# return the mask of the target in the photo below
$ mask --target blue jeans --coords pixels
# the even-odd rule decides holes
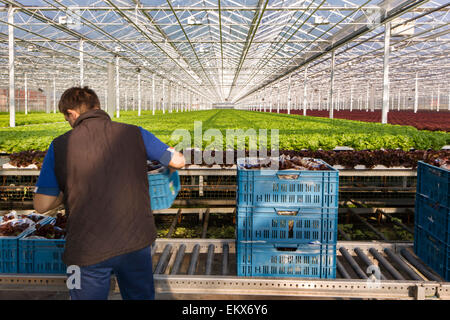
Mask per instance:
[[[110,283],[111,275],[114,273],[116,277],[122,298],[125,300],[154,300],[154,287],[152,265],[152,261],[150,247],[114,257],[94,265],[80,267],[81,275],[80,281],[81,285],[81,289],[73,289],[69,290],[70,296],[72,300],[107,300],[110,287]]]

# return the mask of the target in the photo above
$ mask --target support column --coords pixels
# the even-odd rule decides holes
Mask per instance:
[[[304,85],[303,102],[303,115],[306,116],[307,112],[306,106],[307,104],[307,76],[308,68],[306,68],[304,74]]]
[[[264,94],[261,92],[260,91],[259,108],[259,112],[262,112],[262,106],[264,98]]]
[[[384,125],[388,122],[389,102],[389,65],[390,47],[391,27],[391,23],[389,22],[385,24],[384,45],[384,53],[383,76],[383,98],[382,113],[382,117],[381,121]]]
[[[336,108],[338,112],[340,109],[340,88],[338,88],[337,91],[337,96],[336,103],[337,107]]]
[[[333,94],[334,78],[335,58],[335,52],[334,50],[332,51],[331,62],[330,82],[329,102],[329,118],[332,119],[333,119],[334,114],[333,99]]]
[[[119,118],[120,116],[120,85],[119,62],[119,56],[116,56],[115,62],[116,72],[115,77],[116,75],[116,80],[115,84],[116,88],[116,117]]]
[[[437,110],[435,111],[439,112],[440,104],[440,88],[438,85],[437,92],[437,106],[436,104]]]
[[[8,8],[8,50],[9,54],[8,56],[9,78],[9,103],[10,123],[10,127],[15,127],[15,66],[14,62],[15,58],[14,37],[14,9],[11,5]]]
[[[53,77],[53,112],[55,115],[56,111],[56,83],[55,74]]]
[[[24,87],[25,85],[24,92],[25,90],[24,95],[25,93],[24,97],[25,101],[24,100],[25,108],[25,115],[29,114],[28,113],[28,94],[27,79],[27,75],[25,72],[25,80],[24,80],[25,82]]]
[[[167,80],[163,79],[162,86],[162,95],[161,102],[162,106],[163,114],[165,114],[165,98],[166,100],[165,93],[165,81]]]
[[[128,111],[128,103],[127,90],[125,90],[125,98],[124,96],[125,102],[125,111]]]
[[[374,112],[375,110],[375,85],[371,84],[370,89],[370,106],[371,112]]]
[[[138,116],[141,116],[141,76],[139,72],[138,75]]]
[[[287,114],[290,114],[291,102],[291,76],[289,76],[288,85],[288,89],[287,106]]]
[[[403,96],[403,110],[405,110],[406,106],[406,92]]]
[[[352,112],[353,108],[353,85],[351,85],[350,92],[350,112]]]
[[[172,97],[172,83],[173,82],[169,81],[168,88],[168,105],[169,113],[172,113],[172,100],[173,102]]]
[[[414,109],[414,113],[417,113],[418,109],[418,101],[419,97],[418,90],[418,74],[416,71],[415,86],[415,92]]]
[[[107,113],[108,107],[108,100],[107,102],[108,96],[108,88],[105,88],[104,91],[104,111],[105,109]]]
[[[279,113],[280,109],[280,84],[278,84],[278,89],[277,104],[277,113]]]
[[[84,85],[84,41],[82,40],[80,40],[79,49],[80,50],[79,54],[80,72],[80,87],[83,87]]]
[[[135,92],[133,89],[133,91],[132,94],[133,92],[132,99],[133,103],[132,104],[132,110],[135,111]]]
[[[46,113],[50,113],[51,93],[52,90],[51,85],[51,84],[48,80],[47,84],[45,92],[46,92]]]
[[[153,74],[152,77],[152,115],[155,115],[156,104],[155,93],[155,74]]]
[[[321,95],[321,91],[319,89],[319,106],[318,104],[319,111],[322,111],[322,100],[320,99],[322,99]]]
[[[115,83],[115,71],[114,66],[112,63],[108,63],[108,85],[107,102],[106,111],[112,119],[114,115],[115,105],[116,88]]]
[[[367,83],[366,98],[366,112],[368,112],[369,108],[369,83]]]
[[[273,94],[273,86],[271,86],[270,97],[269,111],[271,114],[272,110],[273,102],[274,101]],[[449,105],[450,107],[450,102]]]

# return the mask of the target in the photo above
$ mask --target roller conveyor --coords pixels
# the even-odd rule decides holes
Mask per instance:
[[[235,239],[158,239],[152,248],[156,298],[189,298],[194,299],[203,298],[207,299],[250,296],[263,299],[285,297],[294,298],[345,298],[368,299],[450,299],[450,282],[446,282],[421,262],[412,252],[412,243],[402,242],[359,242],[343,241],[337,243],[337,279],[286,278],[266,277],[236,277]],[[37,290],[62,291],[67,290],[65,284],[65,276],[57,275],[19,275],[0,274],[0,290]],[[379,281],[375,281],[373,273],[374,266],[378,266],[382,276]],[[368,269],[368,262],[373,263],[372,268]],[[118,286],[114,285],[114,290],[118,292]]]

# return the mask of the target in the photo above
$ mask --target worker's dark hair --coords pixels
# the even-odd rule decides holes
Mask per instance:
[[[60,112],[66,115],[68,109],[76,110],[80,112],[80,114],[92,109],[100,108],[100,102],[98,97],[94,91],[86,86],[82,88],[80,87],[73,87],[66,90],[61,96],[58,106]]]

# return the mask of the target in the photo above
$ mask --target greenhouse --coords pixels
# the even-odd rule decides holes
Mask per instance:
[[[450,300],[450,4],[443,0],[234,0],[0,0],[0,210],[0,299],[95,299],[92,292],[69,286],[66,280],[85,268],[144,249],[145,258],[155,291],[133,297],[115,265],[105,299],[311,299]],[[105,229],[87,222],[87,214],[97,214]],[[131,272],[137,284],[144,286],[141,274]],[[140,224],[143,212],[152,217]],[[119,218],[129,210],[128,218]]]

